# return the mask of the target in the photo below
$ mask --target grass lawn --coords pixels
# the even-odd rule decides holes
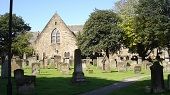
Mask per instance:
[[[117,72],[105,73],[100,70],[95,69],[95,67],[93,68],[94,72],[93,74],[89,74],[86,70],[84,73],[87,81],[86,83],[78,84],[73,84],[71,83],[72,71],[68,75],[64,75],[60,72],[54,69],[43,69],[40,71],[40,75],[37,76],[36,81],[36,95],[71,95],[75,95],[89,91],[114,83],[129,77],[135,76],[134,72],[133,71],[123,72]],[[6,95],[6,81],[1,79],[0,80],[0,95]],[[28,69],[24,70],[25,74],[26,75],[31,75],[31,69]],[[15,95],[16,91],[16,89],[14,81],[13,82],[13,91],[14,95]],[[143,74],[148,74],[145,72],[143,72]],[[115,95],[117,95],[116,93]]]
[[[145,91],[145,87],[148,86],[150,86],[150,81],[151,83],[150,78],[146,78],[144,79],[143,79],[133,84],[132,84],[125,88],[123,88],[119,90],[117,90],[110,94],[111,95],[170,95],[170,91],[167,91],[163,93],[155,94],[146,93]],[[167,74],[164,74],[165,84],[167,87],[166,83],[167,85]]]

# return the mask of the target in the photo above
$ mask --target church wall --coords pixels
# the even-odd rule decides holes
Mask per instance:
[[[44,29],[40,34],[35,42],[34,47],[36,52],[39,56],[40,60],[41,59],[43,58],[43,54],[44,52],[46,56],[50,58],[51,57],[55,55],[60,55],[63,59],[64,57],[64,53],[66,52],[70,52],[70,56],[74,56],[74,51],[77,47],[76,44],[76,40],[74,35],[68,28],[58,15],[55,14],[48,23]],[[51,35],[52,31],[56,28],[59,30],[60,34],[60,43],[58,44],[59,43],[53,44],[51,42]]]

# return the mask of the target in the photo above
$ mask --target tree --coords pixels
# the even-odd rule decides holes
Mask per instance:
[[[125,47],[129,48],[130,51],[133,52],[133,48],[132,50],[131,48],[135,42],[137,37],[136,36],[133,32],[134,32],[134,19],[136,14],[135,13],[135,6],[137,6],[139,0],[119,0],[121,1],[117,1],[115,4],[116,13],[121,17],[122,21],[123,22],[119,23],[119,25],[123,30],[124,34],[123,38],[124,44]]]
[[[26,53],[28,57],[29,56],[31,55],[33,51],[33,47],[30,46],[29,40],[32,36],[32,34],[28,33],[22,33],[16,37],[13,42],[12,45],[13,49],[12,47],[13,54],[17,55],[21,57],[22,57],[23,54]]]
[[[20,49],[16,49],[19,47],[15,47],[15,46],[18,41],[18,44],[20,44],[20,47],[22,45],[26,47],[28,47],[28,43],[27,45],[24,45],[28,42],[28,38],[27,40],[24,40],[25,39],[27,39],[23,37],[23,40],[24,41],[26,41],[22,43],[20,42],[22,37],[21,38],[21,34],[23,36],[24,32],[25,34],[27,30],[28,31],[32,28],[27,24],[26,24],[22,18],[23,17],[16,16],[16,14],[13,14],[12,17],[13,17],[12,26],[12,38],[13,42],[15,45],[13,45],[14,47],[12,47],[14,52],[12,52],[17,54],[15,55],[19,55],[22,53],[18,50]],[[1,54],[3,52],[7,52],[7,46],[6,44],[8,41],[7,42],[8,38],[8,25],[9,17],[9,13],[7,13],[3,15],[0,15],[0,50]],[[18,53],[19,52],[21,53]]]
[[[156,48],[160,48],[164,46],[165,39],[164,41],[165,36],[165,32],[170,29],[169,24],[169,17],[167,16],[165,11],[166,3],[164,0],[139,0],[139,3],[136,9],[135,13],[137,14],[135,17],[135,35],[137,35],[137,42],[134,46],[134,51],[135,49],[138,53],[140,57],[141,56],[143,60],[150,54],[152,50]]]
[[[86,22],[83,29],[83,32],[79,34],[79,35],[77,38],[78,42],[77,43],[78,46],[81,50],[84,55],[89,55],[95,52],[100,53],[103,51],[105,52],[107,57],[109,58],[109,53],[111,52],[113,53],[120,49],[122,41],[122,32],[120,28],[118,27],[118,23],[122,20],[118,16],[117,14],[110,10],[97,10],[97,9],[92,13],[91,14],[89,18]]]

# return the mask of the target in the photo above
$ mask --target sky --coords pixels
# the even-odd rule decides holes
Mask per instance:
[[[32,27],[31,30],[32,31],[42,31],[45,26],[53,15],[54,13],[58,13],[63,20],[67,25],[83,25],[85,22],[89,17],[90,13],[94,12],[94,11],[95,8],[100,9],[113,9],[114,7],[114,3],[120,0],[13,0],[13,14],[14,12],[17,16],[21,16],[24,20],[27,23]],[[5,13],[9,12],[9,1],[11,0],[0,0],[0,13],[1,15]]]

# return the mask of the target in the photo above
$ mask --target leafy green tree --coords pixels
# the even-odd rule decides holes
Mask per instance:
[[[77,38],[78,42],[77,43],[78,46],[81,50],[84,55],[89,55],[95,52],[100,53],[103,51],[105,52],[107,57],[109,58],[109,53],[114,52],[115,52],[120,49],[122,42],[122,32],[120,28],[119,26],[118,28],[118,24],[121,20],[119,16],[117,14],[110,10],[97,10],[97,9],[92,13],[91,14],[89,18],[86,22],[83,29],[83,32],[79,34],[79,35]]]
[[[119,0],[121,1],[117,1],[115,4],[115,10],[117,14],[121,17],[122,21],[123,22],[119,23],[119,25],[123,30],[124,34],[123,38],[124,44],[125,47],[130,48],[128,49],[132,52],[134,52],[133,49],[131,49],[135,42],[136,42],[137,37],[138,36],[134,35],[134,19],[136,14],[135,13],[135,8],[137,5],[139,0]]]
[[[165,10],[166,6],[167,8],[165,0],[139,0],[139,3],[136,9],[136,12],[134,13],[138,14],[135,16],[135,34],[138,37],[137,42],[134,46],[134,51],[135,49],[142,58],[143,59],[149,55],[153,49],[158,48],[160,48],[164,46],[164,44],[165,40],[164,40],[166,32],[170,28],[169,25],[169,18],[166,14]]]
[[[18,55],[19,55],[21,58],[23,54],[26,53],[28,57],[29,56],[31,55],[33,51],[33,47],[30,46],[29,40],[32,36],[32,34],[28,33],[23,33],[19,35],[18,35],[14,40],[12,44],[12,48],[13,54]]]
[[[23,44],[23,46],[27,47],[28,45],[29,44],[25,45],[25,43],[29,42],[24,39],[26,39],[26,38],[20,36],[22,35],[31,29],[31,27],[27,24],[25,22],[22,18],[23,17],[16,16],[16,14],[13,14],[12,17],[13,18],[12,25],[12,39],[14,43],[13,48],[13,53],[17,53],[14,55],[18,55],[18,53],[20,57],[21,51],[18,49],[16,49],[20,47],[15,47],[17,46],[16,45],[17,41],[19,45],[20,43],[20,46]],[[3,53],[1,52],[6,52],[7,50],[7,44],[5,43],[8,43],[8,30],[9,14],[7,13],[3,15],[0,15],[0,52]],[[23,42],[21,44],[21,39],[22,37],[23,39],[22,41],[26,41],[27,42]]]

